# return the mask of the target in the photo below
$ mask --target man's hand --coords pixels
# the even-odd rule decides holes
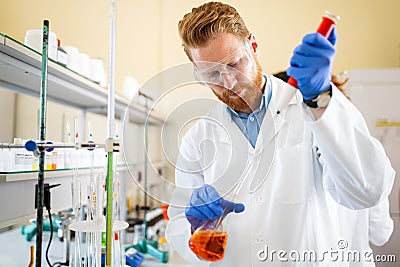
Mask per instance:
[[[202,225],[205,221],[209,220],[213,220],[223,215],[225,209],[225,215],[231,212],[237,213],[242,212],[245,208],[243,204],[236,204],[232,202],[226,200],[219,196],[218,192],[211,186],[206,184],[201,187],[193,191],[191,197],[190,202],[185,212],[186,217],[194,229],[196,229]]]
[[[287,70],[287,74],[297,80],[298,87],[302,94],[304,99],[307,100],[312,99],[320,94],[330,88],[332,64],[335,53],[335,45],[337,37],[335,29],[334,27],[328,38],[325,37],[318,33],[307,34],[303,39],[301,44],[295,48],[293,55],[290,62],[290,66]]]

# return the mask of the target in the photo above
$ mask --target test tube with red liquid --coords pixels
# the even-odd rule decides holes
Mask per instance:
[[[326,11],[318,28],[317,27],[317,32],[327,38],[330,34],[332,32],[333,28],[336,24],[336,20],[338,20],[340,16],[337,16],[327,11]],[[289,90],[284,92],[284,93],[281,98],[276,105],[277,109],[277,114],[279,114],[281,110],[282,110],[287,107],[288,104],[296,92],[296,90],[290,90],[292,89]],[[290,77],[288,81],[288,84],[292,85],[293,87],[297,89],[298,87],[297,82],[294,78]]]

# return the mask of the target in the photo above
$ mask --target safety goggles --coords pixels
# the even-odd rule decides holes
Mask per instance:
[[[232,82],[228,82],[233,79],[240,80],[246,77],[245,74],[251,69],[254,60],[252,55],[250,42],[246,38],[245,44],[232,54],[218,62],[195,62],[194,69],[194,75],[197,80],[202,84],[209,86],[217,85],[222,86],[228,89],[232,89]],[[241,75],[243,78],[239,78]]]

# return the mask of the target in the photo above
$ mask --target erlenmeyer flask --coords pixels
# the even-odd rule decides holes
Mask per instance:
[[[221,260],[224,256],[228,235],[228,233],[224,231],[221,222],[222,218],[220,217],[213,220],[208,220],[195,231],[189,241],[189,246],[192,251],[199,257],[204,260],[211,261],[215,262]]]
[[[247,164],[247,165],[243,175],[240,178],[238,182],[235,186],[232,194],[229,199],[230,199],[230,204],[228,205],[225,203],[224,211],[222,215],[214,219],[206,220],[193,234],[188,243],[191,250],[200,258],[205,260],[214,262],[219,261],[223,259],[228,237],[227,231],[224,231],[222,224],[223,219],[231,212],[238,208],[235,203],[241,203],[236,198],[237,195],[244,183],[251,169],[252,163]],[[243,203],[239,208],[238,213],[244,210]]]

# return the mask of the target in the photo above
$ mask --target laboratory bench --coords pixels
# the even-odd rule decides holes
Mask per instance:
[[[16,267],[27,266],[30,260],[30,246],[35,246],[35,241],[34,237],[31,241],[25,241],[25,236],[21,234],[21,228],[19,227],[0,233],[0,267]],[[145,261],[139,266],[144,267],[168,267],[172,266],[191,267],[204,267],[209,265],[205,263],[195,264],[188,263],[175,252],[171,252],[168,263],[162,263],[158,260],[148,255],[145,255]],[[51,245],[49,251],[49,258],[51,263],[59,262],[65,262],[65,243],[60,241],[60,240],[54,232]],[[47,266],[45,255],[48,241],[50,236],[50,232],[43,232],[42,261],[42,266]]]

